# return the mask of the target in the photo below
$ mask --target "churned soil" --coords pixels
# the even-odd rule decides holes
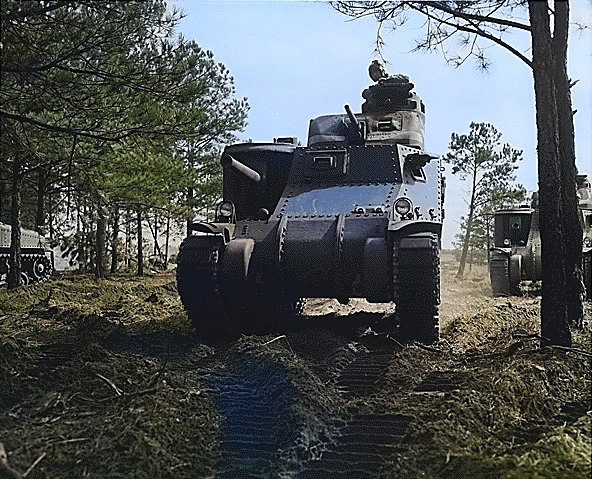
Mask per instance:
[[[535,292],[512,298],[492,298],[485,265],[473,266],[461,280],[455,277],[457,265],[452,254],[442,254],[441,341],[435,345],[403,344],[395,334],[383,334],[375,327],[395,306],[354,300],[344,306],[333,300],[309,299],[302,316],[263,336],[241,336],[238,340],[216,345],[202,344],[191,331],[170,272],[139,278],[121,275],[98,281],[87,275],[69,274],[13,292],[0,291],[0,477],[55,478],[324,478],[589,478],[591,473],[591,305],[587,303],[584,329],[573,331],[573,348],[539,348],[539,298]]]

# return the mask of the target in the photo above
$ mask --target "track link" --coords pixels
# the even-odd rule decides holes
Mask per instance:
[[[437,343],[439,336],[439,319],[438,308],[440,301],[440,269],[438,236],[434,234],[422,234],[402,238],[395,243],[393,255],[394,288],[396,307],[396,317],[399,324],[400,337],[405,341],[416,341],[427,344]]]
[[[199,338],[207,342],[223,339],[227,331],[227,327],[222,309],[218,277],[219,268],[224,244],[222,236],[188,236],[181,245],[179,251],[176,274],[178,291],[189,318]]]
[[[583,253],[583,257],[582,261],[583,265],[583,281],[585,290],[586,300],[588,301],[592,301],[592,249]]]

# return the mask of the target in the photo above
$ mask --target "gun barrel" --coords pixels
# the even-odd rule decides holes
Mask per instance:
[[[344,105],[344,108],[352,124],[359,130],[359,123],[357,119],[353,113],[349,105],[345,104],[347,105]]]
[[[227,154],[221,157],[221,164],[226,167],[229,167],[240,173],[256,183],[260,182],[261,176],[258,172],[254,170],[235,159]]]
[[[360,124],[358,120],[355,116],[350,107],[347,103],[344,107],[344,108],[355,131],[355,135],[357,136],[356,141],[357,142],[363,142],[363,136],[360,128]]]

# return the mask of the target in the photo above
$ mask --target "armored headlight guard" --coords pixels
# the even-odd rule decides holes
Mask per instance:
[[[218,205],[217,212],[217,216],[224,218],[231,219],[234,214],[234,206],[232,202],[228,201],[223,201]]]
[[[411,201],[407,198],[399,198],[395,201],[394,206],[394,208],[395,212],[401,216],[404,216],[408,214],[412,209],[412,205]]]

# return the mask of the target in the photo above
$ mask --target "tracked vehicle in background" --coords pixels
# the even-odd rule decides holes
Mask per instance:
[[[541,247],[539,219],[538,196],[535,192],[530,206],[523,206],[518,208],[500,209],[494,212],[494,244],[489,251],[489,268],[492,291],[495,296],[519,295],[521,291],[521,284],[525,281],[537,282],[542,280]],[[589,175],[577,175],[577,183],[580,212],[584,229],[582,263],[583,281],[587,300],[592,300],[592,194],[591,179]]]
[[[53,252],[47,244],[44,236],[34,231],[25,229],[21,229],[21,282],[25,285],[45,280],[49,278],[54,270],[54,259]],[[9,270],[9,253],[11,241],[11,226],[0,223],[0,283],[5,281]]]
[[[577,177],[579,204],[579,208],[582,216],[583,232],[583,242],[582,263],[583,281],[586,292],[586,299],[592,302],[592,177],[589,175],[578,175]]]
[[[535,192],[530,206],[500,209],[494,212],[494,226],[493,245],[489,250],[489,269],[492,292],[494,296],[520,295],[520,285],[523,280],[540,281],[542,277],[541,254],[541,243],[538,216],[538,200]]]
[[[223,166],[223,201],[218,205],[215,222],[196,222],[191,225],[192,234],[181,245],[177,262],[177,284],[182,301],[199,336],[208,340],[222,339],[229,334],[271,332],[278,321],[286,321],[301,308],[301,298],[335,298],[344,304],[351,298],[365,298],[370,302],[396,302],[396,314],[391,328],[398,327],[404,339],[432,343],[438,340],[438,307],[440,300],[439,246],[443,217],[444,182],[438,157],[424,152],[425,106],[406,77],[385,77],[364,91],[362,112],[354,114],[346,104],[344,114],[321,116],[310,121],[307,147],[298,146],[295,138],[280,138],[271,143],[242,143],[226,147],[220,160]]]

